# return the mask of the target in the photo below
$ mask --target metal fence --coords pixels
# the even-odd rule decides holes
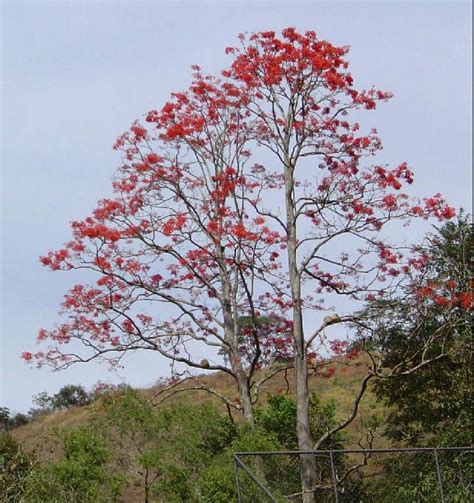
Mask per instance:
[[[234,465],[238,503],[299,502],[303,501],[300,482],[300,460],[302,456],[313,456],[316,467],[316,483],[314,487],[315,499],[318,503],[414,503],[469,503],[473,502],[473,447],[451,447],[447,448],[426,448],[335,450],[259,452],[244,452],[234,454]]]

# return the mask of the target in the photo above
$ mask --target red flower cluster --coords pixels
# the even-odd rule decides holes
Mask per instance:
[[[179,214],[174,217],[169,218],[162,227],[162,231],[164,235],[169,236],[173,234],[174,232],[178,232],[182,230],[186,223],[187,219],[186,214]]]

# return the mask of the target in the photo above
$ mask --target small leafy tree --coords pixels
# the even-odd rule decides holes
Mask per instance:
[[[10,409],[6,407],[0,407],[0,425],[1,431],[8,431],[9,427],[10,415]]]
[[[49,395],[46,391],[43,391],[34,396],[32,400],[33,404],[37,405],[41,410],[46,410],[44,411],[51,410],[53,397]]]
[[[256,423],[254,429],[249,429],[247,425],[240,425],[237,429],[236,436],[230,447],[200,473],[199,486],[204,501],[222,503],[236,500],[235,483],[231,454],[235,452],[258,451],[293,451],[297,446],[296,428],[297,408],[294,398],[287,395],[270,395],[266,404],[257,406],[255,415]],[[301,497],[300,484],[300,468],[298,456],[281,454],[273,456],[246,456],[243,460],[253,472],[270,490],[274,496],[285,502],[290,495],[295,499]],[[310,401],[311,424],[312,434],[317,438],[337,424],[334,403],[323,401],[314,394]],[[320,501],[331,501],[332,494],[328,489],[332,474],[328,455],[319,457],[317,495]],[[244,470],[239,470],[242,496],[245,501],[264,497],[260,490]],[[340,479],[345,479],[346,473],[352,470],[346,459],[340,455],[335,455],[335,461]],[[344,447],[344,436],[339,432],[326,441],[323,448],[340,449]],[[358,481],[352,480],[345,483],[345,493],[348,498],[354,497],[353,501],[357,500]]]
[[[74,406],[82,406],[87,404],[90,400],[88,393],[81,385],[64,385],[57,393],[51,396],[45,391],[38,394],[33,398],[33,403],[39,406],[43,410],[59,410],[68,408]]]
[[[10,430],[22,426],[27,425],[30,420],[29,416],[25,414],[21,413],[16,413],[11,416],[8,421],[8,427]]]
[[[139,483],[143,488],[145,502],[150,501],[150,492],[156,479],[159,475],[159,470],[157,464],[160,454],[160,427],[153,407],[135,391],[129,388],[105,395],[102,399],[99,406],[99,412],[96,418],[99,427],[107,431],[109,441],[114,447],[114,455],[123,474],[135,473],[139,478]]]
[[[87,392],[82,386],[78,385],[66,385],[59,390],[52,398],[52,405],[53,409],[59,409],[68,408],[72,406],[81,406],[85,405],[89,402],[89,398]]]
[[[122,473],[127,475],[129,485],[136,480],[142,489],[143,501],[149,502],[155,494],[169,502],[190,501],[199,501],[196,490],[197,480],[203,468],[207,466],[215,456],[219,456],[230,444],[235,436],[235,425],[212,405],[195,406],[177,405],[155,408],[135,390],[127,389],[105,396],[95,420],[108,434],[110,444],[113,445],[115,458]],[[136,474],[130,478],[129,473]]]
[[[257,424],[268,433],[275,435],[281,445],[288,450],[297,450],[296,421],[297,416],[296,403],[294,399],[286,395],[272,395],[268,397],[268,406],[257,408]],[[333,401],[323,402],[317,395],[313,394],[310,400],[310,418],[311,432],[314,438],[318,438],[333,427],[337,423],[335,419],[335,405]],[[342,448],[343,440],[339,432],[321,446],[321,448],[336,449]]]
[[[37,466],[28,479],[24,494],[25,501],[36,503],[42,502],[61,503],[71,501],[80,503],[94,501],[110,501],[111,494],[110,483],[116,480],[107,472],[106,463],[110,456],[103,437],[92,429],[84,426],[58,433],[62,452],[60,458],[51,462],[44,461]]]
[[[372,337],[364,342],[375,345],[383,356],[381,378],[376,381],[374,389],[378,397],[390,407],[386,431],[389,438],[417,446],[435,446],[472,445],[472,359],[471,306],[472,258],[474,241],[469,217],[461,213],[457,219],[435,230],[420,253],[429,258],[420,272],[414,279],[411,293],[392,306],[373,306],[374,310],[381,307],[381,316],[372,320],[377,320]],[[395,456],[385,462],[380,479],[368,484],[368,490],[377,500],[389,496],[397,501],[434,500],[440,498],[432,453]],[[442,471],[446,497],[453,501],[468,501],[470,497],[470,475],[472,471],[472,456],[455,452],[440,452],[438,456]],[[423,365],[428,359],[429,365]],[[413,372],[419,366],[419,371]]]

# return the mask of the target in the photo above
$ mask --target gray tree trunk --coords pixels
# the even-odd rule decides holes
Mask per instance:
[[[294,192],[293,166],[289,163],[285,168],[285,194],[287,225],[287,238],[289,275],[293,307],[293,333],[295,356],[296,393],[297,409],[297,437],[299,451],[310,451],[313,447],[309,424],[309,402],[308,373],[303,324],[301,293],[301,280],[297,264],[297,243]],[[316,467],[313,455],[301,455],[300,464],[301,481],[303,496],[303,503],[315,503],[314,488],[316,484]]]

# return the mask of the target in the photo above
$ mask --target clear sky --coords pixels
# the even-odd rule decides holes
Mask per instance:
[[[110,374],[105,366],[76,366],[59,374],[29,368],[18,357],[23,350],[36,351],[35,339],[38,328],[53,326],[64,291],[79,279],[70,274],[51,273],[39,264],[38,255],[59,247],[70,235],[68,222],[85,217],[100,198],[110,195],[110,181],[120,157],[111,148],[116,137],[149,109],[161,107],[170,92],[184,89],[189,82],[191,64],[198,63],[209,73],[216,73],[227,64],[224,48],[235,43],[238,32],[267,30],[293,26],[300,30],[311,29],[334,44],[353,46],[349,58],[357,86],[375,85],[396,94],[390,103],[365,116],[365,125],[376,126],[385,146],[381,160],[395,164],[406,159],[415,170],[417,193],[427,196],[439,191],[455,206],[471,209],[471,2],[253,2],[131,2],[41,2],[3,1],[2,6],[2,78],[1,113],[2,217],[1,236],[2,270],[0,382],[0,405],[20,412],[29,409],[32,395],[44,390],[53,393],[68,382],[89,386],[98,381],[119,382],[121,378],[135,386],[149,386],[168,371],[168,363],[153,355],[136,355],[128,360],[120,376]]]

